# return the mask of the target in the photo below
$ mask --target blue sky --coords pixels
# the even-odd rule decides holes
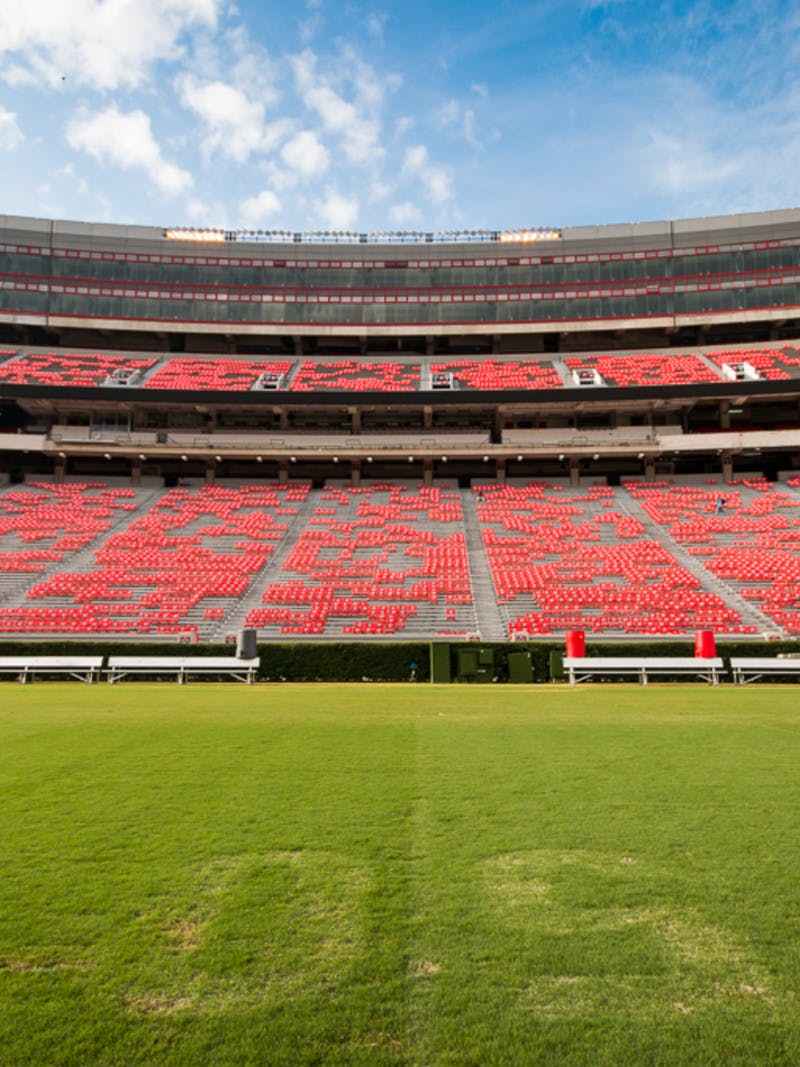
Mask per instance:
[[[259,0],[8,0],[0,8],[0,213],[168,226],[361,231],[561,226],[683,217],[800,206],[800,9],[777,0],[642,3],[635,0],[518,2],[302,0],[293,5]]]

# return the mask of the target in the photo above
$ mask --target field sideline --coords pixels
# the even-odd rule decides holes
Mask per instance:
[[[119,686],[67,684],[4,685],[0,691],[0,1065],[21,1065],[298,1065],[313,1064],[494,1065],[793,1065],[800,1062],[800,877],[800,691],[795,687],[628,686],[226,685],[125,684]]]

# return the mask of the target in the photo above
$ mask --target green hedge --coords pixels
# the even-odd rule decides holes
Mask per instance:
[[[416,681],[427,682],[430,678],[430,647],[428,642],[388,643],[349,642],[321,643],[263,644],[258,645],[260,661],[259,679],[271,681],[311,682],[409,681],[412,663],[416,663]],[[231,644],[213,645],[182,644],[174,642],[75,641],[61,640],[36,641],[15,640],[0,642],[0,656],[51,655],[232,656],[235,650]],[[492,650],[494,661],[492,675],[500,684],[508,681],[508,656],[510,652],[530,651],[536,683],[550,682],[559,658],[552,653],[564,652],[562,641],[508,643],[474,642],[449,642],[454,679],[458,649]],[[694,656],[694,640],[679,641],[661,640],[611,643],[587,642],[586,656]],[[787,653],[800,654],[800,641],[723,642],[717,641],[717,650],[728,669],[730,656],[774,656]]]
[[[259,679],[273,681],[409,681],[412,664],[416,664],[417,681],[429,681],[429,642],[379,644],[343,643],[260,644],[258,650],[260,662]],[[101,656],[234,656],[236,648],[230,644],[212,645],[152,642],[46,640],[34,642],[16,640],[0,642],[0,656],[92,655]]]
[[[353,643],[287,644],[259,644],[261,663],[260,677],[273,681],[409,681],[411,673],[411,665],[416,664],[416,680],[429,681],[429,642],[402,644]]]

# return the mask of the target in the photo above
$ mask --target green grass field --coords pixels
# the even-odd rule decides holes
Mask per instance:
[[[38,685],[0,689],[0,1061],[1,1065],[322,1064],[495,1065],[792,1064],[800,1063],[800,690],[788,687],[544,687],[101,685]]]

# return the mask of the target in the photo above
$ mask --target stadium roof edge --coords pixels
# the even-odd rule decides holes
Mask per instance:
[[[437,253],[442,254],[451,245],[463,252],[465,244],[475,247],[502,246],[506,253],[516,245],[530,249],[532,243],[545,249],[549,241],[523,236],[533,234],[555,234],[559,236],[559,246],[601,245],[607,247],[686,245],[733,241],[745,234],[752,239],[754,235],[778,237],[789,229],[800,234],[800,208],[776,210],[681,219],[536,229],[498,229],[475,231],[461,231],[461,236],[448,241],[445,234],[418,234],[415,242],[412,235],[397,235],[402,247],[409,248],[416,244],[431,246],[429,238],[435,239]],[[93,244],[102,242],[144,244],[160,244],[166,240],[167,228],[163,227],[44,219],[24,216],[0,215],[0,236],[15,234],[40,235],[43,242],[57,243],[65,238]],[[317,233],[299,234],[301,244],[308,250],[318,245],[330,251],[332,244]],[[363,235],[351,234],[349,242],[344,234],[335,240],[338,247],[366,251]],[[368,246],[371,251],[381,247],[380,234],[372,234]],[[253,239],[235,239],[226,241],[227,246],[247,243],[252,249]],[[281,243],[284,248],[287,240],[272,243],[266,235],[258,244]],[[388,236],[384,246],[397,249],[398,243],[389,241]],[[186,236],[195,248],[203,242]],[[216,233],[236,234],[236,231],[220,231]]]

